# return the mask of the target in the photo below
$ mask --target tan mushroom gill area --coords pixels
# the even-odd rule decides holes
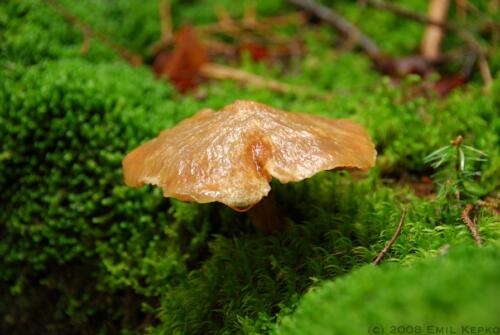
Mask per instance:
[[[323,117],[282,111],[263,104],[250,101],[237,101],[216,112],[206,108],[192,117],[183,121],[173,128],[164,131],[158,136],[130,152],[123,161],[125,184],[136,188],[148,183],[161,187],[165,197],[172,197],[182,200],[203,203],[218,201],[234,208],[250,207],[258,202],[270,192],[270,179],[275,178],[283,183],[298,181],[308,178],[321,171],[342,168],[367,170],[374,166],[376,155],[375,148],[362,126],[345,119],[330,119]]]

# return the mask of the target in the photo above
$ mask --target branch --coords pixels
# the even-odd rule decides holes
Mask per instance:
[[[468,9],[472,14],[474,14],[478,17],[480,17],[484,22],[485,20],[486,24],[494,28],[494,29],[498,29],[500,26],[500,24],[496,22],[493,18],[486,14],[482,11],[475,5],[466,0],[456,0],[456,4],[459,9],[459,10],[463,10],[465,13]],[[494,8],[490,8],[490,12],[495,12]]]
[[[440,54],[440,50],[441,42],[443,38],[443,28],[432,25],[427,25],[422,41],[421,46],[421,51],[423,56],[428,59],[434,60],[438,58]],[[429,10],[428,17],[437,22],[443,23],[446,22],[446,18],[448,13],[449,4],[449,0],[431,0],[429,4]]]
[[[471,204],[467,204],[462,213],[461,216],[462,221],[464,222],[469,229],[470,232],[473,238],[478,246],[482,245],[482,240],[477,230],[477,228],[475,222],[470,218],[470,214],[474,207],[475,206]]]
[[[490,208],[496,215],[500,215],[500,199],[497,194],[497,196],[487,197],[483,200],[479,200],[476,202],[478,206],[483,207]],[[1,159],[1,153],[0,155],[0,161]]]
[[[161,42],[169,44],[173,39],[172,17],[171,12],[171,0],[159,0],[159,13],[161,29]]]
[[[271,79],[262,77],[255,74],[231,67],[219,64],[211,63],[205,63],[200,70],[200,72],[204,77],[219,80],[229,80],[238,81],[248,85],[260,88],[264,88],[281,93],[290,93],[298,95],[313,95],[325,98],[329,98],[330,96],[325,94],[323,95],[319,92],[314,91],[307,87],[295,86],[287,84]]]
[[[249,84],[249,85],[262,88],[267,88],[280,93],[290,93],[293,89],[289,85],[270,79],[264,78],[254,74],[241,70],[223,65],[211,63],[204,64],[200,71],[203,76],[214,79],[223,80],[234,80]]]
[[[381,251],[373,262],[374,265],[379,265],[386,254],[390,249],[400,234],[406,217],[407,212],[406,208],[403,207],[401,216],[400,221],[391,239],[390,240],[385,246],[382,251]]]
[[[152,44],[149,48],[150,53],[156,56],[162,51],[173,44],[174,40],[174,35],[172,21],[171,4],[171,0],[159,0],[158,3],[159,16],[160,20],[161,35],[159,40]]]
[[[371,59],[378,59],[382,54],[377,44],[369,37],[362,32],[355,26],[333,10],[313,0],[289,0],[291,3],[299,6],[326,22],[330,24],[343,35],[348,39],[356,41],[358,44]]]
[[[469,7],[468,1],[466,0],[456,0],[457,12],[459,17],[463,19],[467,16],[467,10]]]
[[[302,12],[293,12],[293,13],[275,16],[260,18],[250,26],[247,21],[239,22],[233,22],[233,26],[228,27],[220,22],[214,23],[213,24],[197,26],[196,28],[199,33],[209,34],[228,33],[240,33],[245,30],[261,32],[268,32],[276,28],[292,26],[302,26],[306,20]]]

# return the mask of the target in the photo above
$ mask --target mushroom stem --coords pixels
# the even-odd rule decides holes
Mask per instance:
[[[276,200],[272,191],[267,197],[263,198],[260,202],[250,209],[247,213],[251,221],[258,229],[266,234],[270,234],[278,232],[283,231],[285,227],[285,223],[283,217],[280,212],[278,208]]]

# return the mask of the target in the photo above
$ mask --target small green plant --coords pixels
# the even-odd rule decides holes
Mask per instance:
[[[438,198],[451,200],[453,196],[458,201],[459,201],[484,195],[485,191],[480,187],[476,181],[481,174],[479,167],[479,163],[487,161],[487,154],[471,146],[463,145],[463,137],[459,135],[458,137],[451,141],[449,145],[444,146],[433,152],[424,158],[425,163],[430,164],[433,168],[438,170],[434,177],[441,186],[438,193]]]

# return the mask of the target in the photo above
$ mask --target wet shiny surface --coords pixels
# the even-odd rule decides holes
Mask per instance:
[[[269,106],[249,101],[237,101],[217,112],[205,109],[174,127],[164,131],[156,138],[135,149],[126,156],[123,162],[125,182],[128,186],[139,187],[146,183],[162,187],[164,196],[203,203],[217,201],[232,207],[248,207],[260,201],[270,190],[269,182],[273,177],[284,183],[303,180],[321,171],[339,168],[354,168],[366,170],[374,166],[376,152],[373,144],[361,126],[345,119],[334,120],[318,116],[280,111]]]

